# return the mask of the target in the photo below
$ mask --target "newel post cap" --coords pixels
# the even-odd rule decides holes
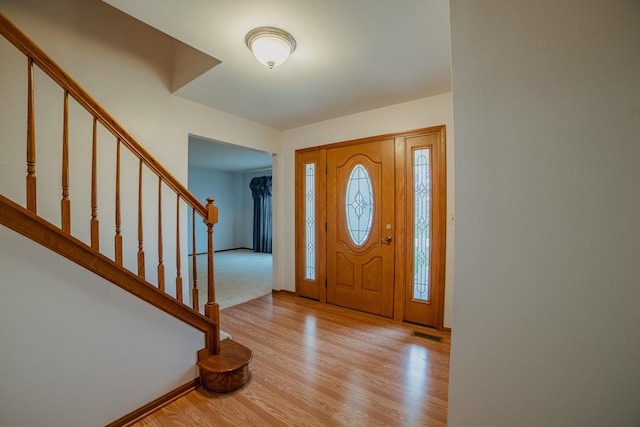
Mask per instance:
[[[209,225],[213,225],[217,223],[218,221],[218,209],[216,205],[214,203],[215,199],[211,197],[209,197],[205,200],[207,200],[207,206],[206,204],[207,212],[207,217],[205,221],[205,223]]]

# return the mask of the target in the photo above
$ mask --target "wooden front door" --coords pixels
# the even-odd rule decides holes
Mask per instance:
[[[394,273],[395,193],[394,142],[393,138],[384,140],[328,149],[327,154],[327,274],[326,301],[330,303],[388,317],[393,317]]]

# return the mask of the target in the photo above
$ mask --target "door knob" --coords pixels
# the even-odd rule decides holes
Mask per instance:
[[[386,238],[382,240],[384,244],[385,243],[389,245],[392,241],[392,237],[390,236],[386,236]]]

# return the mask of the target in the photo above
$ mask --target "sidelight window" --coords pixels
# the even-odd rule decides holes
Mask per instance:
[[[315,202],[316,198],[315,179],[315,163],[307,163],[305,166],[305,189],[304,187],[305,209],[304,215],[305,221],[305,279],[311,280],[315,280],[316,276],[316,246],[315,223]]]
[[[429,276],[430,267],[429,265],[430,255],[431,227],[430,228],[431,191],[430,149],[424,148],[414,150],[413,160],[414,192],[414,273],[413,298],[417,300],[429,301]]]

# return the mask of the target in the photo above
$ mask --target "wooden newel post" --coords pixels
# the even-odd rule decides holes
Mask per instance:
[[[214,204],[214,198],[209,197],[207,200],[207,217],[203,220],[207,227],[207,233],[208,247],[207,252],[208,260],[207,258],[208,272],[207,277],[208,281],[207,286],[207,302],[205,306],[205,315],[219,325],[219,307],[215,300],[214,256],[213,233],[214,226],[218,221],[218,209]],[[219,329],[215,335],[209,338],[210,351],[214,354],[219,354],[220,338]]]

